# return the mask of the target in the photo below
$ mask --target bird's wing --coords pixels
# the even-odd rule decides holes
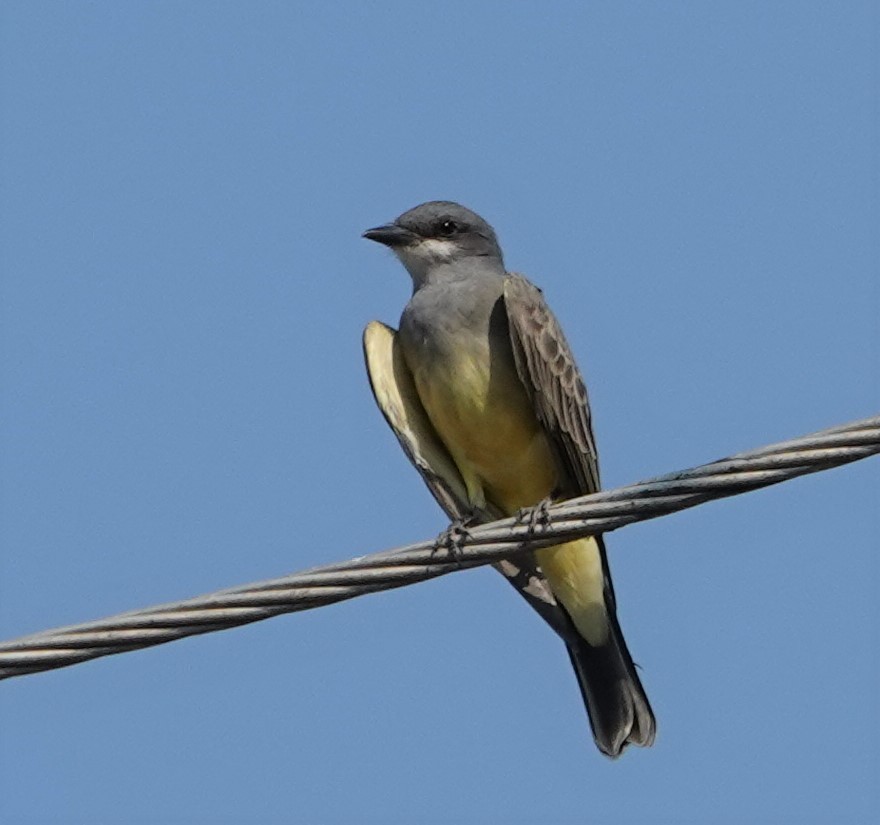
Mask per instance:
[[[457,467],[433,427],[421,403],[411,374],[404,360],[395,329],[377,321],[371,321],[365,329],[363,339],[364,354],[370,383],[376,402],[407,456],[422,477],[430,491],[451,520],[465,520],[470,514],[466,486]]]
[[[395,329],[374,320],[364,330],[363,344],[367,371],[376,402],[407,456],[422,477],[430,491],[450,519],[462,521],[475,517],[479,521],[490,521],[501,516],[493,513],[475,513],[469,503],[465,484],[457,467],[436,432],[421,403],[411,374],[404,360]],[[532,555],[528,553],[493,565],[562,638],[568,638],[572,632],[570,620],[558,604]]]
[[[560,460],[575,489],[565,491],[570,495],[591,493],[600,490],[598,458],[591,423],[591,416],[586,387],[560,325],[548,306],[541,291],[521,275],[512,273],[505,279],[504,296],[512,346],[518,374],[530,397],[537,415],[555,447]]]

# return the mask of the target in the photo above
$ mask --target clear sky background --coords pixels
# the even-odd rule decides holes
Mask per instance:
[[[541,285],[562,322],[590,385],[605,487],[623,484],[880,412],[878,5],[873,2],[514,3],[26,2],[0,6],[0,264],[2,268],[2,469],[0,637],[7,638],[299,570],[437,535],[445,521],[376,411],[361,364],[360,331],[374,317],[396,324],[411,284],[389,253],[359,234],[425,199],[459,199],[496,225],[509,264]],[[212,822],[407,823],[876,822],[880,816],[879,463],[876,459],[628,528],[608,537],[623,625],[660,723],[656,747],[609,762],[595,750],[564,648],[491,569],[0,684],[0,819],[7,823]]]

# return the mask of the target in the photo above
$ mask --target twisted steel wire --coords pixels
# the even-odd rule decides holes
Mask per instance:
[[[530,547],[535,548],[578,537],[607,532],[635,522],[655,518],[712,500],[768,486],[802,475],[835,467],[880,453],[880,415],[657,478],[563,502],[546,508],[547,519],[510,518],[465,530],[455,548],[438,547],[436,539],[357,558],[290,575],[76,625],[51,630],[0,643],[0,679],[62,667],[103,656],[153,646],[189,636],[225,629],[282,614],[316,607],[441,576],[454,571],[498,561]]]

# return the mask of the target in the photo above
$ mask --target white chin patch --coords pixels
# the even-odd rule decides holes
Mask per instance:
[[[412,265],[422,267],[450,261],[456,256],[457,248],[453,241],[445,239],[424,239],[414,246],[400,247],[394,250],[402,262],[408,269]]]

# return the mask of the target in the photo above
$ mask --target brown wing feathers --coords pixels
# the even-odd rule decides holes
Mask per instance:
[[[560,325],[545,302],[541,291],[520,275],[510,274],[506,280],[504,295],[513,350],[519,376],[531,396],[537,414],[558,447],[574,489],[564,491],[570,495],[585,494],[599,490],[598,460],[591,427],[589,404],[586,389]]]

